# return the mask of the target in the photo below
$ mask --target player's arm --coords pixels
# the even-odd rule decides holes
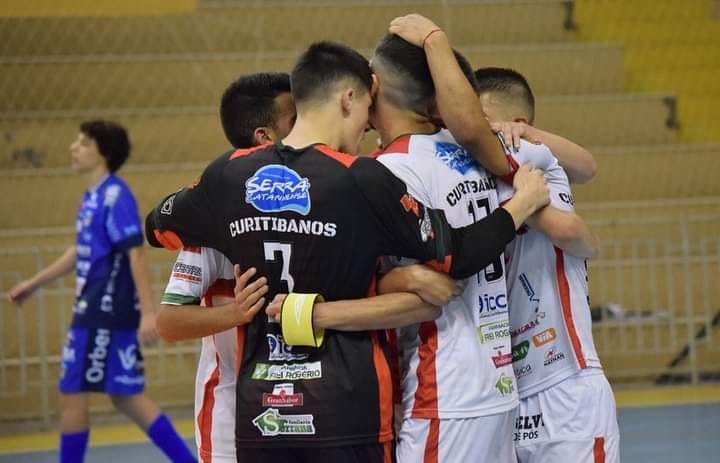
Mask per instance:
[[[462,279],[474,274],[487,266],[502,253],[506,245],[514,238],[516,230],[534,211],[548,203],[548,192],[541,174],[527,166],[520,169],[515,176],[516,195],[511,200],[479,221],[469,226],[457,229],[450,227],[442,211],[425,207],[408,194],[406,185],[379,162],[366,158],[357,160],[351,168],[352,177],[365,200],[375,226],[379,255],[398,255],[424,261],[435,260],[442,263],[440,267],[454,278]]]
[[[146,345],[153,343],[157,338],[155,306],[154,306],[149,274],[146,265],[144,249],[139,245],[128,250],[128,255],[132,277],[136,290],[139,302],[141,315],[140,326],[138,332],[141,342]]]
[[[10,302],[20,305],[39,288],[65,275],[73,270],[77,259],[76,246],[72,245],[65,250],[62,255],[46,268],[42,270],[32,277],[19,283],[8,291],[7,297]]]
[[[206,246],[223,251],[225,246],[225,236],[226,224],[221,223],[215,203],[222,198],[222,186],[221,182],[223,170],[228,161],[228,153],[217,159],[206,168],[198,182],[194,185],[182,189],[166,197],[147,215],[145,223],[145,231],[148,242],[155,247],[163,247],[170,250],[178,250],[185,246]]]
[[[506,157],[504,150],[490,127],[477,95],[458,64],[446,34],[430,20],[416,13],[393,19],[388,32],[396,34],[407,41],[424,49],[436,91],[436,104],[442,120],[458,142],[467,148],[479,163],[495,175],[504,176],[512,173],[513,167]]]
[[[535,143],[541,143],[549,147],[567,174],[571,183],[581,184],[590,181],[595,175],[597,171],[597,164],[592,154],[580,145],[562,137],[540,129],[522,122],[503,122],[492,124],[493,131],[502,133],[508,149],[517,151],[520,147],[520,139],[524,138]]]
[[[548,205],[527,219],[528,225],[541,231],[546,234],[553,244],[567,253],[582,258],[595,258],[599,251],[599,240],[580,216],[573,212],[564,211]]]
[[[215,306],[210,309],[199,306],[199,298],[184,299],[178,295],[174,298],[165,296],[158,317],[158,330],[162,338],[168,341],[175,341],[199,338],[215,334],[237,326],[249,323],[265,302],[265,295],[268,291],[267,279],[263,277],[250,281],[256,275],[256,268],[251,268],[241,274],[239,266],[235,264],[234,269],[236,284],[234,291],[235,297],[233,302],[223,305]]]

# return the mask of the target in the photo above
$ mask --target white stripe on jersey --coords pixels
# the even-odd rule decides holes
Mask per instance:
[[[196,444],[202,461],[210,461],[214,458],[235,458],[235,437],[236,369],[238,353],[238,328],[233,328],[202,339],[202,346],[197,371],[195,389]],[[202,303],[207,308],[232,301],[235,280],[232,265],[226,257],[214,249],[187,247],[179,253],[162,300],[164,305],[182,305]]]
[[[501,256],[496,262],[477,275],[467,279],[464,292],[443,308],[442,315],[436,320],[400,329],[398,339],[403,357],[402,379],[404,416],[419,418],[468,418],[504,412],[516,406],[518,399],[512,373],[506,286],[503,260]],[[499,206],[495,178],[478,166],[446,129],[430,135],[411,135],[394,143],[377,159],[408,185],[408,192],[429,207],[444,210],[449,223],[456,228],[468,225],[483,218]]]
[[[513,346],[513,365],[521,399],[527,397],[550,387],[584,368],[601,366],[593,341],[588,295],[586,260],[566,254],[554,246],[548,237],[539,231],[529,229],[524,233],[520,232],[506,250],[507,278],[510,309],[510,328]],[[519,164],[529,163],[544,171],[551,193],[551,206],[564,211],[574,212],[572,194],[567,176],[549,149],[543,145],[535,145],[523,140],[519,152],[512,154]],[[498,188],[500,201],[504,202],[512,197],[512,187],[500,182]]]

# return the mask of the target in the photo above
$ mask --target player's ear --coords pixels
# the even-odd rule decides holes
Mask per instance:
[[[341,99],[340,101],[343,114],[347,115],[352,111],[353,101],[356,95],[355,90],[351,87],[344,89],[341,95]]]
[[[274,134],[270,128],[266,127],[256,127],[253,134],[253,139],[254,145],[260,145],[270,143],[274,143]]]
[[[377,95],[379,88],[379,80],[376,74],[372,73],[372,83],[370,93],[371,99],[374,101]]]

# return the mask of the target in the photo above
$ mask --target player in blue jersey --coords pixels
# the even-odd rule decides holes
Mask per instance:
[[[76,221],[77,243],[70,247],[53,263],[31,278],[20,283],[8,292],[9,299],[19,305],[37,289],[75,269],[77,276],[73,319],[63,351],[59,398],[61,423],[60,463],[83,462],[89,435],[88,392],[98,392],[108,394],[116,408],[134,421],[173,462],[196,462],[194,457],[159,407],[144,394],[144,378],[142,358],[138,337],[145,345],[156,340],[155,316],[151,290],[143,250],[143,233],[134,196],[126,183],[115,174],[129,156],[130,145],[126,130],[116,123],[98,120],[82,123],[77,138],[70,147],[72,169],[87,179],[88,190],[83,195]]]

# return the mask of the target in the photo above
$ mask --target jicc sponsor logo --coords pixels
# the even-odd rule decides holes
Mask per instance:
[[[543,415],[541,413],[536,415],[518,416],[516,419],[514,437],[514,441],[529,440],[538,439],[541,429],[544,429]]]
[[[528,341],[526,340],[516,345],[512,346],[512,361],[515,362],[519,361],[523,359],[527,356],[530,346]]]
[[[110,343],[110,331],[107,329],[98,329],[94,341],[95,346],[92,351],[88,354],[87,358],[91,360],[91,364],[85,373],[86,380],[91,383],[100,383],[104,378],[106,361],[108,354],[108,346]]]
[[[542,311],[536,308],[533,317],[525,323],[521,325],[517,328],[511,331],[511,337],[514,338],[526,332],[535,328],[541,324],[541,320],[545,318],[546,314]]]
[[[300,176],[297,172],[282,165],[272,164],[261,168],[251,177],[246,182],[246,202],[262,212],[271,212],[292,211],[306,216],[310,211],[311,205],[309,190],[311,185],[308,179]]]
[[[530,364],[527,364],[519,368],[514,369],[514,373],[517,380],[532,373],[532,368]]]
[[[252,423],[259,429],[263,437],[271,437],[281,435],[315,435],[314,416],[309,414],[299,415],[282,415],[276,408],[270,408],[253,419]]]
[[[463,175],[467,173],[470,170],[476,168],[476,163],[467,151],[457,144],[442,142],[435,142],[435,154],[436,158],[444,162],[447,166]]]
[[[498,340],[509,337],[509,323],[507,319],[495,322],[479,325],[477,329],[479,339],[481,344]]]
[[[479,308],[479,313],[481,318],[487,317],[498,314],[503,313],[507,311],[507,297],[505,293],[495,295],[485,294],[478,296]]]
[[[502,396],[510,395],[514,390],[514,386],[512,378],[505,375],[505,373],[501,373],[501,374],[497,381],[495,385],[496,388]]]
[[[272,393],[263,393],[262,404],[265,407],[287,407],[302,406],[304,403],[304,398],[302,393],[294,393],[294,385],[291,383],[284,383],[275,385]]]
[[[533,343],[536,347],[540,347],[556,339],[556,331],[551,327],[533,336]]]
[[[251,378],[255,380],[275,381],[282,380],[307,380],[318,379],[322,377],[321,361],[303,364],[291,364],[273,365],[261,363],[257,363],[253,372]]]
[[[267,337],[269,355],[268,359],[271,361],[283,361],[304,360],[308,358],[310,354],[294,354],[292,351],[292,347],[287,345],[284,340],[281,334],[270,334],[270,333],[266,335]]]
[[[558,361],[565,359],[565,357],[564,353],[560,352],[556,352],[555,349],[550,349],[546,352],[545,357],[544,366],[548,366]]]

